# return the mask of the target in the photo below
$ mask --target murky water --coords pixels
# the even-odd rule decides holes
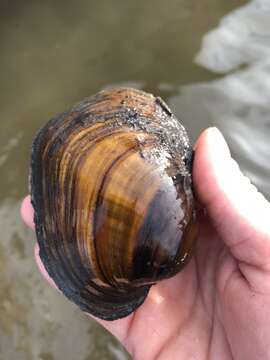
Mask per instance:
[[[107,86],[127,84],[153,92],[168,100],[172,108],[185,124],[194,141],[203,128],[215,124],[224,132],[243,170],[264,193],[270,197],[269,175],[270,125],[270,5],[268,0],[241,1],[213,0],[171,0],[168,4],[161,0],[127,0],[31,1],[25,2],[17,0],[12,2],[2,1],[0,16],[0,114],[0,227],[1,231],[0,252],[0,359],[8,360],[19,359],[62,360],[127,359],[128,356],[114,339],[93,321],[85,317],[78,309],[45,283],[35,267],[33,256],[34,235],[21,222],[19,215],[19,204],[27,189],[29,152],[32,138],[37,129],[55,113],[60,112],[81,99]]]

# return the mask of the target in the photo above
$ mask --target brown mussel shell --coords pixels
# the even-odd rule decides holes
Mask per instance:
[[[191,177],[192,151],[186,131],[162,100],[144,92],[132,89],[113,89],[100,92],[52,119],[39,132],[33,142],[30,183],[31,187],[31,198],[35,214],[34,218],[41,259],[47,271],[60,290],[83,310],[103,319],[114,320],[128,315],[143,302],[152,284],[176,274],[184,265],[190,256],[196,233],[194,202]]]

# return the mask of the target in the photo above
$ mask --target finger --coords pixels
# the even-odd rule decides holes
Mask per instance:
[[[30,195],[27,195],[22,202],[21,207],[21,216],[26,225],[30,227],[30,228],[34,230],[34,212],[31,203]]]
[[[33,218],[34,216],[34,212],[33,208],[31,204],[30,195],[26,196],[22,202],[21,207],[21,216],[26,225],[30,227],[30,228],[34,230],[34,222]],[[51,279],[46,270],[40,258],[39,253],[39,245],[36,243],[34,248],[35,258],[37,265],[40,271],[43,276],[49,283],[52,287],[57,288],[56,284],[54,283],[53,279]]]
[[[36,242],[34,251],[35,253],[35,257],[36,263],[41,273],[47,282],[54,288],[58,290],[59,290],[56,285],[52,278],[50,277],[45,268],[40,258],[39,253],[39,246]]]
[[[224,138],[217,128],[209,128],[201,134],[196,144],[193,175],[195,190],[199,199],[206,208],[214,224],[225,242],[230,249],[232,253],[238,260],[261,268],[270,271],[270,205],[266,199],[258,191],[255,186],[251,184],[248,178],[243,175],[237,164],[231,157],[228,146]]]

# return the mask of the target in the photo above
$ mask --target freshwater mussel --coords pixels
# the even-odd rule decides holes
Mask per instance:
[[[191,177],[192,151],[185,129],[162,100],[142,91],[123,88],[102,91],[52,119],[38,133],[33,142],[32,151],[30,184],[31,188],[31,199],[35,214],[34,218],[41,259],[47,271],[60,290],[83,310],[103,319],[112,320],[126,316],[143,303],[151,286],[161,280],[171,277],[181,270],[190,256],[196,233],[194,202]]]

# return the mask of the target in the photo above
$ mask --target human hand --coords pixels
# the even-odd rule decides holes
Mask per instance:
[[[125,318],[111,322],[95,319],[122,342],[134,359],[152,360],[211,359],[225,360],[230,359],[259,360],[270,359],[270,205],[267,201],[241,172],[235,161],[231,157],[226,143],[219,131],[212,127],[203,132],[199,138],[196,145],[193,172],[194,187],[197,198],[205,209],[205,213],[199,215],[199,235],[193,257],[187,266],[173,278],[163,281],[152,287],[146,300],[134,313]],[[23,202],[21,210],[24,222],[34,230],[33,211],[29,196]],[[55,287],[53,280],[49,278],[40,260],[38,246],[36,245],[36,260],[41,272],[51,285]]]

